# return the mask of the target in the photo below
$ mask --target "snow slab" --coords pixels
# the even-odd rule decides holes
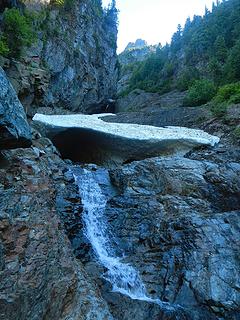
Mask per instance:
[[[48,127],[54,128],[65,129],[75,128],[92,130],[98,132],[104,133],[107,135],[131,140],[148,141],[152,143],[162,141],[169,142],[174,140],[183,141],[198,145],[209,145],[213,146],[221,140],[216,136],[211,135],[202,130],[195,129],[191,129],[184,127],[176,127],[172,126],[164,127],[156,127],[147,125],[143,125],[124,123],[105,122],[99,118],[104,118],[104,116],[113,115],[115,114],[103,114],[85,115],[81,114],[69,115],[50,115],[36,114],[33,118],[34,121],[41,123]]]

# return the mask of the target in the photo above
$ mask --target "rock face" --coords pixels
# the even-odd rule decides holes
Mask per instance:
[[[116,92],[117,71],[116,66],[117,59],[116,54],[116,45],[117,29],[115,23],[110,16],[105,16],[98,4],[98,0],[94,2],[87,0],[82,1],[76,0],[70,12],[63,14],[56,11],[51,11],[48,27],[52,30],[57,28],[59,30],[57,35],[49,37],[43,52],[43,59],[50,71],[52,78],[44,101],[49,105],[57,104],[78,112],[92,113],[101,112],[98,108],[98,103],[106,99],[114,97]]]
[[[125,97],[120,98],[117,100],[116,109],[117,112],[136,112],[147,111],[151,107],[152,110],[162,107],[163,108],[177,108],[182,106],[184,97],[185,97],[185,93],[181,92],[175,91],[162,95],[155,93],[150,93],[139,89],[135,89]]]
[[[57,213],[55,198],[64,194],[70,198],[67,186],[69,182],[64,177],[66,166],[59,156],[49,140],[45,138],[38,138],[34,143],[33,148],[5,151],[4,156],[0,160],[0,320],[42,320],[65,319],[80,320],[92,319],[101,320],[109,320],[113,319],[104,300],[102,299],[98,289],[85,272],[81,262],[76,260]],[[72,183],[69,190],[74,189]]]
[[[24,2],[28,9],[37,11],[42,20],[40,25],[44,26],[38,33],[38,41],[33,48],[28,49],[24,57],[18,61],[11,61],[2,63],[9,78],[17,92],[29,115],[33,114],[39,106],[50,107],[62,107],[69,110],[87,113],[101,113],[103,104],[107,104],[107,100],[115,97],[117,82],[117,67],[116,44],[117,36],[116,13],[114,8],[104,11],[101,6],[100,1],[80,0],[72,1],[71,5],[63,7],[53,6],[40,9],[44,1],[33,0]]]
[[[128,43],[127,48],[126,46],[125,50],[129,50],[139,48],[143,48],[148,46],[147,42],[145,40],[141,39],[137,39],[134,44],[134,42],[132,42]]]
[[[129,64],[133,62],[137,62],[145,60],[150,54],[156,52],[157,46],[152,46],[148,45],[146,41],[141,39],[138,39],[134,42],[130,42],[122,53],[119,54],[119,62],[123,65],[125,65]]]
[[[125,250],[127,261],[139,269],[150,295],[169,302],[179,304],[191,313],[186,319],[239,319],[240,298],[239,289],[239,258],[237,254],[239,245],[238,239],[240,203],[240,168],[239,163],[234,161],[215,163],[216,159],[211,158],[210,153],[206,152],[207,161],[203,152],[193,155],[190,159],[181,157],[164,159],[156,158],[132,163],[112,171],[112,181],[119,191],[119,196],[115,196],[108,204],[107,212],[108,220],[111,225],[113,234],[119,238],[119,246]],[[224,157],[220,156],[219,160],[223,161]]]
[[[12,86],[9,82],[2,68],[0,68],[0,124],[0,149],[9,149],[19,147],[29,146],[31,143],[31,130],[28,124],[24,110]]]
[[[72,155],[66,150],[72,149],[72,152],[76,152],[74,160],[86,162],[89,153],[90,160],[96,163],[105,162],[109,159],[120,163],[134,159],[143,159],[155,155],[164,154],[185,153],[195,146],[208,145],[213,145],[219,142],[219,138],[208,134],[203,131],[178,127],[156,128],[158,127],[105,122],[98,118],[102,115],[69,115],[57,116],[36,114],[33,119],[36,123],[41,125],[43,132],[54,141],[55,144],[65,157]]]
[[[135,267],[139,271],[148,291],[148,296],[154,299],[159,298],[173,306],[179,306],[173,311],[167,312],[156,305],[145,301],[132,300],[125,296],[111,292],[111,287],[101,278],[105,270],[97,263],[90,244],[83,231],[83,226],[77,222],[76,213],[72,221],[66,216],[70,206],[66,204],[66,213],[63,219],[66,223],[69,237],[72,237],[75,253],[84,264],[89,275],[96,280],[106,301],[115,319],[138,320],[156,319],[167,320],[211,320],[228,319],[239,320],[240,297],[239,290],[239,262],[238,249],[239,245],[240,181],[239,148],[230,148],[224,145],[220,145],[213,148],[191,152],[184,157],[153,158],[135,162],[110,170],[113,193],[106,192],[110,187],[105,180],[100,180],[102,189],[109,195],[105,214],[116,248],[116,252],[124,252],[123,262]],[[93,165],[92,170],[97,171],[97,167]]]

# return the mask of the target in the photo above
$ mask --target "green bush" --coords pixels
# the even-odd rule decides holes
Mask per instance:
[[[67,9],[71,9],[73,5],[74,1],[75,0],[51,0],[50,3],[52,5],[58,7]]]
[[[229,102],[235,104],[239,104],[240,102],[240,92],[238,93],[237,93],[231,97]]]
[[[184,101],[184,105],[187,106],[197,106],[202,105],[210,101],[214,96],[216,92],[215,84],[211,81],[206,79],[201,79],[203,80],[196,80],[190,88],[186,97]]]
[[[26,46],[30,46],[35,40],[35,35],[33,31],[31,17],[26,15],[21,14],[19,10],[15,8],[10,9],[5,9],[3,17],[3,25],[4,35],[6,39],[7,45],[9,49],[9,55],[16,58],[20,56],[22,48]]]
[[[230,103],[240,103],[240,82],[236,82],[238,83],[234,83],[223,86],[219,88],[214,100],[215,103],[221,103],[225,102]]]
[[[240,54],[239,56],[240,48],[240,40],[238,40],[233,48],[231,49],[227,59],[226,63],[224,67],[225,72],[225,76],[229,82],[239,81],[240,77]]]
[[[178,90],[183,91],[187,90],[194,82],[194,81],[199,80],[199,73],[196,68],[191,67],[187,67],[183,70],[182,70],[178,77],[177,81],[176,86]]]
[[[5,38],[3,37],[1,37],[0,40],[0,55],[5,56],[7,56],[9,52],[9,49]]]
[[[52,4],[58,6],[63,6],[65,4],[65,0],[52,0],[51,3]]]
[[[240,127],[236,127],[233,132],[234,137],[238,139],[240,139]]]

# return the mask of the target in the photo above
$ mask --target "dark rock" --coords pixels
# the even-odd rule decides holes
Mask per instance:
[[[101,9],[100,4],[89,0],[78,0],[72,1],[70,7],[52,6],[48,9],[49,15],[42,14],[40,20],[45,29],[38,33],[38,42],[28,49],[23,57],[18,61],[11,61],[10,65],[6,66],[5,70],[28,114],[32,116],[39,107],[54,109],[58,108],[70,110],[71,112],[98,113],[102,112],[102,102],[116,97],[118,71],[116,50],[117,32],[117,26],[110,16]],[[49,4],[50,1],[24,1],[26,8],[38,13],[39,7],[44,12],[43,6]]]
[[[1,89],[0,94],[0,149],[8,149],[20,147],[28,147],[31,143],[31,130],[28,124],[25,113],[23,107],[18,99],[16,94],[12,86],[8,80],[2,68],[0,68],[0,85]]]
[[[104,121],[108,122],[125,123],[133,123],[145,125],[152,125],[157,127],[168,126],[180,126],[198,128],[201,123],[209,117],[209,112],[203,108],[190,107],[186,108],[183,107],[179,108],[169,108],[158,108],[154,109],[144,112],[127,112],[117,113],[116,116],[108,116],[104,117]],[[210,132],[216,135],[219,131]]]
[[[69,194],[71,190],[64,192],[69,182],[64,179],[64,172],[66,172],[66,164],[49,148],[44,147],[49,144],[44,137],[34,141],[34,148],[28,149],[18,149],[11,151],[5,151],[4,155],[6,160],[4,166],[0,165],[0,310],[0,320],[7,320],[39,320],[68,319],[79,320],[94,319],[101,320],[105,319],[112,320],[106,304],[102,298],[97,287],[86,274],[81,262],[75,259],[70,243],[65,234],[65,230],[58,216],[55,200],[61,194]],[[75,203],[74,195],[68,198],[69,203]],[[67,212],[66,208],[62,212],[68,214],[70,219],[71,212]]]
[[[12,7],[21,8],[22,10],[23,6],[23,3],[21,1],[17,0],[1,0],[0,7],[0,13],[1,13],[7,8],[14,8]]]
[[[121,295],[117,293],[113,293],[107,294],[105,290],[104,298],[108,301],[110,309],[113,315],[115,320],[135,320],[133,319],[141,320],[145,320],[149,319],[154,320],[189,320],[193,319],[190,314],[189,314],[182,308],[177,305],[168,309],[168,307],[162,308],[156,303],[137,300],[134,300],[126,296]]]
[[[45,104],[63,106],[67,109],[74,111],[89,113],[100,113],[98,102],[104,100],[115,97],[116,91],[117,74],[116,63],[117,59],[116,52],[116,48],[117,26],[113,24],[108,24],[104,17],[104,13],[97,14],[97,10],[101,10],[100,8],[96,8],[97,4],[90,1],[83,2],[78,0],[74,2],[68,14],[52,10],[48,24],[49,29],[59,28],[60,32],[60,36],[48,37],[43,54],[43,59],[51,74],[51,80],[48,91],[44,100]],[[67,41],[64,40],[61,35],[65,36]],[[110,37],[113,40],[109,41]]]
[[[208,319],[239,319],[240,298],[239,289],[239,258],[237,254],[239,245],[238,237],[240,208],[240,165],[234,162],[216,163],[209,160],[193,160],[173,157],[164,159],[156,158],[132,163],[111,171],[112,183],[119,189],[120,194],[108,202],[107,211],[108,220],[114,235],[118,238],[120,248],[124,248],[126,255],[126,261],[135,266],[140,272],[150,296],[179,305],[189,312],[187,319],[201,320]],[[118,308],[117,303],[111,307],[117,312]],[[105,299],[111,301],[106,294]]]
[[[150,93],[139,89],[135,89],[126,96],[122,97],[117,100],[116,109],[117,112],[136,112],[143,111],[147,112],[151,110],[152,112],[159,108],[167,108],[165,109],[181,107],[183,105],[183,101],[186,94],[185,92],[172,91],[163,95],[156,93]]]

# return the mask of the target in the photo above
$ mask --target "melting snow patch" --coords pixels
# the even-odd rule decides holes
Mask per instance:
[[[214,146],[220,139],[201,130],[185,128],[186,127],[156,127],[147,125],[143,125],[124,123],[114,123],[104,122],[101,118],[107,115],[113,115],[111,114],[105,114],[85,115],[81,114],[75,115],[50,115],[36,114],[33,118],[33,120],[41,123],[52,128],[59,128],[65,129],[72,128],[87,129],[106,134],[112,136],[131,140],[148,141],[152,143],[163,141],[172,141],[187,142],[198,145],[209,145]]]

